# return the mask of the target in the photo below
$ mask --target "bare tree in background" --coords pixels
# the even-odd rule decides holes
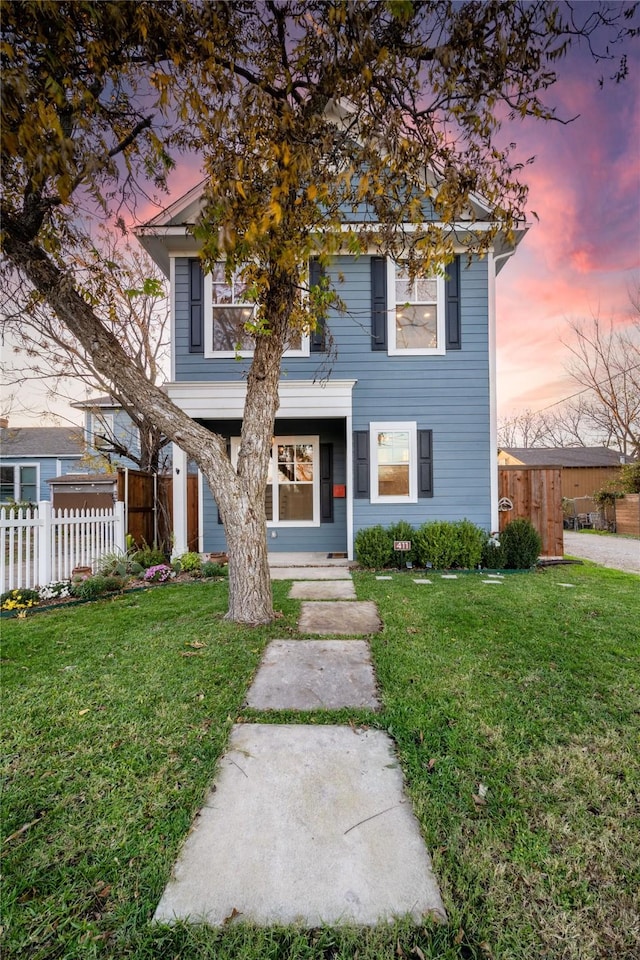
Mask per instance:
[[[581,388],[577,394],[563,403],[541,411],[526,410],[501,419],[498,425],[498,442],[500,447],[563,447],[600,445],[614,449],[628,456],[640,457],[640,284],[636,284],[629,296],[631,309],[626,323],[603,322],[598,315],[585,319],[569,320],[568,325],[573,338],[562,342],[571,354],[566,368],[573,379]]]
[[[141,470],[158,473],[162,468],[168,439],[143,411],[119,390],[117,380],[98,368],[93,357],[33,289],[27,289],[22,280],[16,279],[5,288],[2,298],[2,338],[13,347],[2,367],[4,383],[15,388],[33,379],[46,382],[50,396],[67,398],[70,403],[79,400],[78,384],[87,395],[106,394],[129,415],[133,428],[127,433],[117,429],[101,405],[86,408],[93,416],[95,440],[94,453],[108,462],[112,456],[131,459]],[[90,300],[105,326],[114,334],[145,378],[160,386],[166,380],[169,346],[169,302],[164,279],[153,262],[142,249],[122,246],[105,232],[98,243],[87,251],[82,261],[74,264],[74,272],[80,277],[85,297]]]

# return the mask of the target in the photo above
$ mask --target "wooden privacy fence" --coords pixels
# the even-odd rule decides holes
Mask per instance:
[[[541,557],[563,557],[563,523],[561,469],[557,467],[548,467],[500,466],[498,471],[499,491],[499,529],[503,530],[507,523],[518,518],[528,519],[538,532],[542,540]]]
[[[49,501],[41,501],[36,508],[13,509],[0,508],[0,581],[3,591],[27,587],[43,586],[51,582],[70,579],[73,569],[80,566],[93,567],[105,554],[125,551],[124,503],[115,503],[112,509],[74,510],[53,510]]]

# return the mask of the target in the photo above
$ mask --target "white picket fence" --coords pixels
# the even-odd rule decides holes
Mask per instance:
[[[75,567],[94,567],[103,555],[125,550],[125,505],[121,502],[114,503],[114,509],[70,510],[53,510],[50,502],[42,501],[35,508],[0,509],[0,582],[3,591],[21,588],[31,588],[70,578]]]

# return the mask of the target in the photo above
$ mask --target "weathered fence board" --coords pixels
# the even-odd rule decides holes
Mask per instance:
[[[640,494],[627,494],[622,498],[615,501],[616,533],[635,536],[640,536]]]
[[[560,468],[544,468],[517,466],[499,466],[500,531],[510,521],[517,518],[528,519],[539,533],[542,540],[541,557],[563,557],[563,522],[561,472]],[[511,509],[505,509],[508,501],[511,505]]]

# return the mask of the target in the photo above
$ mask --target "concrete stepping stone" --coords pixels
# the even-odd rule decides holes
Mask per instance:
[[[482,583],[489,584],[500,584],[498,585],[504,584],[504,581],[499,579],[484,579],[483,578]]]
[[[300,641],[275,640],[268,645],[253,683],[248,692],[246,703],[248,707],[265,710],[288,709],[300,710],[337,709],[348,706],[379,709],[380,705],[376,693],[375,677],[368,644],[361,640],[322,640]]]
[[[270,574],[271,580],[351,580],[351,574],[348,567],[320,567],[270,567]]]
[[[414,578],[413,581],[416,584],[421,585],[432,584],[432,582],[430,579],[426,579]]]
[[[409,799],[404,795],[402,776],[390,737],[382,730],[355,731],[345,726],[274,725],[245,724],[233,727],[228,750],[220,762],[216,781],[187,838],[153,919],[169,923],[181,920],[218,926],[237,920],[261,925],[300,924],[306,927],[343,924],[373,925],[408,915],[419,925],[427,914],[447,920],[437,884]]]
[[[391,576],[387,576],[379,575],[374,578],[378,581],[390,581],[394,578]]]
[[[289,594],[289,598],[309,600],[348,600],[356,598],[355,587],[350,580],[338,580],[334,581],[297,581],[292,584]]]
[[[330,601],[316,602],[310,601],[301,603],[301,612],[298,623],[299,632],[330,636],[337,635],[367,635],[379,632],[382,627],[375,602],[369,601]]]

